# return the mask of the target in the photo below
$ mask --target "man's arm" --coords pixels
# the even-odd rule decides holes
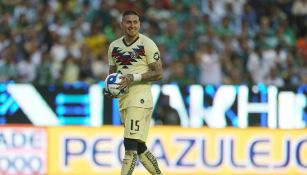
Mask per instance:
[[[153,63],[149,64],[149,71],[141,75],[141,81],[157,81],[162,80],[163,76],[163,70],[161,61],[160,60]]]
[[[109,74],[115,73],[116,71],[116,66],[114,66],[110,65],[109,68]]]
[[[124,88],[128,86],[130,82],[135,81],[158,81],[162,79],[163,77],[163,70],[161,60],[159,60],[155,62],[148,65],[149,67],[149,71],[145,73],[141,74],[139,74],[140,78],[141,79],[137,80],[133,79],[136,77],[132,74],[127,74],[122,76],[122,82],[118,84],[120,84],[119,89]]]

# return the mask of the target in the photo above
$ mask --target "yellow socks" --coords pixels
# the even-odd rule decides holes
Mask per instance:
[[[162,174],[159,168],[158,163],[154,155],[148,150],[145,151],[145,152],[139,155],[140,161],[147,170],[149,172],[153,175],[162,175]]]
[[[137,151],[125,151],[125,153],[122,166],[121,171],[121,175],[132,175],[132,173],[135,167],[137,160]]]
[[[139,157],[140,161],[147,170],[147,171],[153,175],[162,175],[162,174],[159,168],[158,163],[154,155],[148,150],[145,151],[145,152],[139,155]],[[137,151],[125,151],[125,153],[121,170],[121,175],[132,175],[134,169],[137,162]]]

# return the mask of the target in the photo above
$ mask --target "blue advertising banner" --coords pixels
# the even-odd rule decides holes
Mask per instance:
[[[307,90],[307,85],[303,85],[299,87],[284,89],[273,86],[265,86],[261,84],[250,87],[243,85],[232,85],[210,86],[192,85],[181,87],[175,84],[169,84],[159,85],[153,84],[152,89],[154,105],[153,123],[167,125],[178,125],[195,128],[206,126],[213,128],[224,128],[228,126],[239,128],[244,128],[252,126],[258,126],[270,128],[280,128],[287,129],[306,128],[307,120],[307,102],[306,98]],[[118,100],[104,97],[103,92],[103,83],[99,84],[91,85],[80,84],[57,86],[34,86],[30,84],[0,84],[0,124],[32,124],[38,126],[83,125],[90,126],[117,125],[121,124],[118,108]],[[164,113],[168,117],[163,117]]]

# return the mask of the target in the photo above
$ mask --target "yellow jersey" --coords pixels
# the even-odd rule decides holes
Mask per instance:
[[[124,41],[124,36],[112,42],[109,47],[108,52],[109,66],[116,66],[116,72],[124,74],[142,74],[148,72],[149,68],[148,65],[159,60],[160,58],[160,53],[156,44],[148,37],[142,34],[139,34],[139,37],[129,45]],[[153,102],[151,90],[151,82],[134,82],[130,83],[127,92],[123,96],[119,97],[119,109],[121,110],[132,106],[137,107],[150,108],[153,106]]]

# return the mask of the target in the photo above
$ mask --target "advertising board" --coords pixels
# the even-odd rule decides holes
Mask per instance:
[[[155,112],[157,109],[166,108],[162,104],[166,105],[177,113],[179,117],[179,124],[183,127],[189,127],[196,128],[204,126],[211,128],[223,128],[231,126],[237,128],[245,128],[253,126],[258,126],[270,128],[295,129],[306,128],[307,124],[307,85],[302,85],[298,87],[286,88],[279,88],[275,86],[267,86],[260,84],[252,86],[240,85],[226,85],[216,86],[208,85],[204,86],[200,85],[190,85],[181,87],[175,84],[166,84],[160,85],[154,84],[152,87],[154,106]],[[32,124],[37,126],[85,125],[98,127],[104,125],[121,125],[118,108],[118,99],[104,98],[103,93],[104,82],[92,85],[76,84],[60,86],[34,86],[30,84],[0,84],[0,125],[21,123],[24,124]],[[169,101],[165,104],[160,101],[162,96],[168,96]],[[154,112],[153,119],[153,123],[157,123],[157,117]]]
[[[271,174],[287,174],[291,175],[298,174],[307,174],[307,130],[286,130],[258,128],[238,129],[233,128],[215,129],[205,128],[191,129],[176,127],[155,127],[150,130],[148,141],[148,147],[157,158],[164,175],[177,175],[224,174]],[[50,127],[49,130],[49,174],[59,174],[76,175],[80,174],[95,175],[102,174],[111,175],[115,175],[119,174],[124,150],[122,138],[123,127],[104,126],[100,128],[80,127],[70,127]],[[138,163],[135,170],[136,175],[146,174],[146,171],[140,163]]]
[[[14,127],[2,126],[0,129],[0,174],[7,175],[32,175],[36,174],[38,175],[42,175],[47,173],[47,166],[48,164],[47,159],[48,155],[47,133],[47,129],[38,127]]]

